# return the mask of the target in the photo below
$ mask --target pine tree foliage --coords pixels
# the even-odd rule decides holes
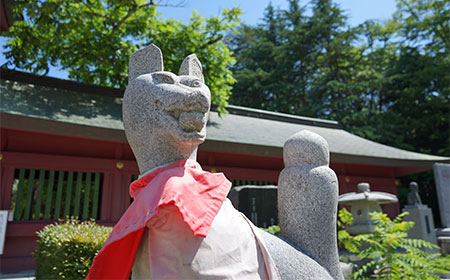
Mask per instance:
[[[450,65],[449,40],[450,36],[450,2],[445,0],[397,0],[397,10],[391,19],[381,22],[369,20],[355,27],[350,27],[346,15],[338,5],[330,0],[314,0],[310,2],[289,0],[289,6],[285,11],[269,5],[261,22],[255,26],[242,25],[229,46],[235,52],[236,62],[232,68],[236,81],[230,102],[233,104],[299,115],[338,120],[348,130],[358,135],[375,141],[404,149],[446,156],[450,156],[450,77],[449,73]]]

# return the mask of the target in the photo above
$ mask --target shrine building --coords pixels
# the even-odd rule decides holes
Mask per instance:
[[[34,269],[32,254],[37,244],[36,232],[45,226],[67,216],[76,216],[82,220],[95,219],[99,224],[113,226],[131,202],[127,187],[138,175],[138,168],[123,129],[121,105],[123,90],[86,84],[9,70],[1,69],[0,76],[1,97],[0,102],[0,209],[9,211],[4,250],[0,258],[0,268],[2,273]],[[400,176],[429,170],[435,162],[450,162],[449,158],[411,152],[370,141],[345,131],[339,122],[278,113],[229,105],[227,109],[229,113],[220,115],[214,107],[210,114],[207,129],[207,140],[199,147],[198,160],[204,169],[213,172],[223,172],[235,186],[248,185],[276,185],[279,174],[283,167],[282,148],[285,140],[294,133],[306,129],[319,134],[327,140],[330,149],[331,167],[336,173],[339,181],[340,193],[355,191],[358,183],[368,182],[373,190],[396,194]],[[399,214],[399,204],[392,204],[383,209],[391,215]]]

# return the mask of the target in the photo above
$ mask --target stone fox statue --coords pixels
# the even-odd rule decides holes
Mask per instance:
[[[327,143],[318,135],[305,131],[296,134],[286,142],[284,150],[285,167],[280,176],[279,186],[280,224],[283,238],[276,237],[257,228],[242,214],[237,211],[226,197],[232,185],[221,173],[210,173],[202,170],[196,159],[198,145],[205,140],[208,115],[210,107],[210,91],[204,83],[201,64],[195,55],[190,55],[183,61],[178,75],[163,71],[162,52],[153,44],[134,53],[130,58],[129,73],[129,83],[123,99],[123,118],[126,135],[137,161],[141,175],[130,187],[130,195],[135,199],[116,225],[107,241],[96,257],[87,279],[128,279],[131,270],[132,279],[342,279],[337,252],[335,223],[337,207],[337,180],[335,174],[328,168],[329,156]]]

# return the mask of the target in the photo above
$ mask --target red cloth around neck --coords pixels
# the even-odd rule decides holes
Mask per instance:
[[[128,279],[144,229],[149,220],[158,214],[160,208],[166,205],[175,205],[194,235],[204,237],[206,236],[213,220],[220,208],[232,185],[222,173],[212,173],[203,171],[198,163],[192,160],[185,159],[168,166],[159,168],[137,180],[130,185],[130,195],[135,199],[115,226],[108,239],[95,258],[87,279]]]

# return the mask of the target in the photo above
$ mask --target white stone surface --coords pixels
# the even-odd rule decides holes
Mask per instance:
[[[450,164],[435,163],[433,166],[434,176],[436,184],[436,189],[439,205],[442,227],[446,228],[450,228]]]
[[[437,241],[436,236],[434,224],[432,212],[430,208],[425,205],[421,204],[416,204],[414,205],[406,205],[402,212],[407,212],[410,214],[404,217],[404,221],[410,221],[414,222],[414,227],[408,231],[408,238],[422,239],[437,245]]]
[[[3,254],[4,245],[6,233],[8,217],[8,211],[6,210],[0,210],[0,255]]]
[[[137,51],[130,57],[129,66],[129,83],[136,78],[141,75],[150,73],[155,72],[163,71],[163,59],[161,51],[158,47],[153,44]]]
[[[268,250],[276,264],[282,280],[324,280],[333,279],[327,270],[316,261],[302,252],[301,250],[296,248],[290,241],[284,238],[277,237],[271,234],[261,230],[261,234],[262,234]],[[333,278],[337,280],[341,278]]]
[[[198,145],[204,141],[206,136],[206,125],[210,104],[210,92],[208,88],[202,81],[200,64],[195,62],[197,58],[193,54],[180,66],[184,75],[178,76],[172,73],[162,71],[162,53],[156,46],[151,45],[133,54],[130,59],[130,82],[125,92],[123,100],[123,120],[126,136],[136,158],[141,174],[155,167],[176,161],[185,158],[195,159]]]
[[[283,150],[283,158],[285,166],[311,165],[318,166],[328,166],[329,162],[329,151],[328,144],[324,138],[317,134],[307,130],[304,130],[300,132],[293,135],[287,139],[284,145]]]

